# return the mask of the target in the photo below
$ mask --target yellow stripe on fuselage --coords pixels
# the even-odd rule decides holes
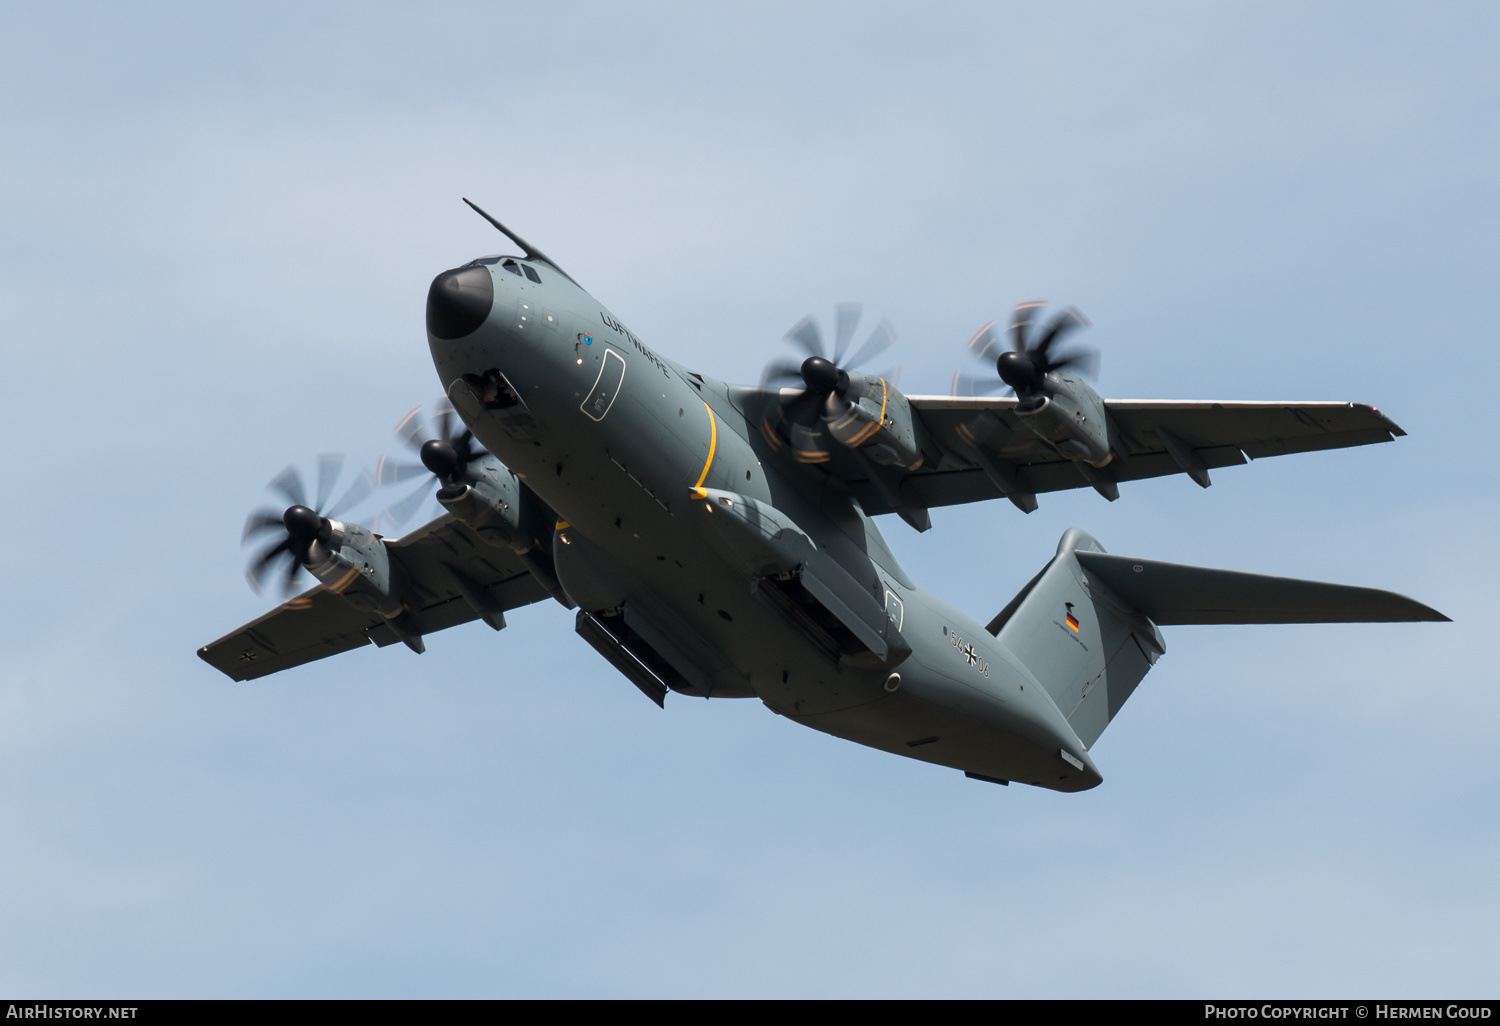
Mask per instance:
[[[715,456],[717,435],[716,418],[710,406],[705,401],[704,406],[710,416],[710,426],[711,430],[709,454],[698,479],[692,487],[692,494],[698,498],[706,498],[706,493],[702,487],[708,475]]]

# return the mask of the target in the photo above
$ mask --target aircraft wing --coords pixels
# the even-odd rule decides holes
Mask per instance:
[[[867,477],[848,481],[869,514],[892,512],[891,491],[922,506],[933,507],[992,499],[1005,495],[991,470],[1014,478],[1018,492],[1036,493],[1130,481],[1187,472],[1206,487],[1209,471],[1269,456],[1386,442],[1405,432],[1371,405],[1343,402],[1279,402],[1186,400],[1105,400],[1117,453],[1116,461],[1097,471],[1065,459],[1026,429],[1013,414],[1016,398],[909,396],[911,405],[944,452],[941,462],[891,476],[881,488]]]
[[[504,625],[503,612],[548,598],[549,594],[509,548],[488,543],[472,529],[446,514],[388,544],[392,557],[404,568],[417,601],[408,605],[409,622],[420,636],[481,618],[497,631]],[[383,647],[403,640],[377,612],[359,609],[341,595],[320,584],[198,651],[201,658],[236,681],[250,680],[372,643]]]

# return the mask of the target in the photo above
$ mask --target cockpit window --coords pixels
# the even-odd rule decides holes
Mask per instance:
[[[522,265],[526,277],[533,282],[540,284],[541,280],[536,271],[529,265]]]
[[[521,272],[515,260],[507,258],[501,264],[502,267],[513,274],[520,276]]]
[[[493,256],[486,256],[478,258],[472,262],[470,266],[477,265],[492,265],[498,263],[502,257],[495,255]]]

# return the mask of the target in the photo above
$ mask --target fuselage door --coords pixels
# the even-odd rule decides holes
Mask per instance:
[[[625,371],[625,359],[614,349],[606,346],[603,360],[598,377],[589,394],[581,406],[582,412],[596,422],[601,421],[609,411],[619,392]]]
[[[904,604],[897,594],[889,588],[885,589],[886,609],[889,620],[895,631],[899,632],[902,628],[904,617]]]

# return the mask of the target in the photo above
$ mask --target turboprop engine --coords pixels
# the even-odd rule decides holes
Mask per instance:
[[[1017,418],[1034,433],[1051,443],[1064,457],[1102,467],[1112,460],[1106,412],[1102,400],[1087,383],[1072,377],[1050,375],[1038,391],[1018,404],[1013,411]]]
[[[451,480],[437,491],[436,498],[455,518],[481,532],[493,532],[509,547],[530,547],[530,539],[522,540],[522,487],[519,481],[492,456],[470,464],[461,480]]]
[[[563,594],[549,545],[557,518],[555,513],[493,456],[485,454],[469,463],[462,477],[449,480],[436,494],[436,498],[455,518],[472,528],[487,542],[512,550],[544,588],[556,597]]]
[[[991,321],[972,337],[967,348],[978,358],[994,365],[1000,379],[975,380],[967,375],[957,375],[953,386],[956,394],[965,386],[977,394],[987,394],[1007,385],[1020,400],[1013,412],[1023,426],[1052,445],[1065,458],[1102,467],[1113,460],[1108,417],[1101,397],[1079,375],[1058,373],[1069,367],[1089,368],[1097,361],[1097,353],[1083,348],[1059,354],[1052,348],[1069,333],[1089,323],[1079,310],[1070,306],[1055,317],[1031,345],[1030,329],[1045,301],[1035,300],[1016,305],[1011,321],[1012,349],[1002,349]]]
[[[278,563],[284,567],[282,589],[290,595],[299,572],[304,568],[321,582],[360,608],[376,611],[389,619],[399,617],[403,611],[404,575],[399,563],[393,562],[381,538],[366,527],[338,520],[336,515],[368,498],[376,483],[373,473],[360,477],[339,502],[327,505],[344,460],[340,454],[326,454],[319,459],[318,486],[315,499],[309,496],[295,467],[288,467],[268,486],[291,503],[282,512],[267,507],[252,513],[247,519],[242,541],[248,543],[252,538],[279,535],[252,560],[246,575],[258,592],[264,580]]]
[[[246,525],[245,539],[280,528],[283,536],[258,556],[247,571],[252,585],[259,589],[263,575],[278,561],[285,563],[284,590],[290,592],[299,569],[305,569],[330,590],[338,593],[358,608],[372,610],[389,619],[396,619],[404,610],[405,577],[399,563],[392,561],[382,539],[366,527],[324,516],[303,501],[296,501],[279,515],[268,509],[252,514]]]
[[[824,403],[822,417],[830,434],[843,445],[860,451],[875,463],[911,470],[919,468],[923,459],[909,402],[904,395],[883,378],[875,378],[856,372],[841,372],[847,381],[841,389],[831,391]]]
[[[357,607],[372,610],[390,620],[403,613],[404,581],[400,566],[392,561],[382,539],[363,526],[320,517],[318,533],[308,546],[303,564],[319,581]],[[295,507],[287,512],[289,534],[294,530],[290,520],[296,511],[299,518],[307,521],[306,528],[300,525],[295,529],[301,531],[311,527],[312,510]]]
[[[424,426],[420,407],[412,408],[397,425],[396,435],[419,456],[420,463],[402,463],[383,459],[377,470],[377,481],[390,484],[421,476],[424,480],[407,498],[391,507],[391,514],[399,523],[409,517],[430,494],[431,484],[438,483],[437,501],[456,519],[470,527],[486,542],[513,550],[549,593],[561,595],[549,547],[557,515],[494,456],[480,448],[468,427],[456,421],[450,401],[440,402],[433,425]],[[455,388],[467,391],[468,386],[457,382]]]
[[[888,320],[882,319],[867,340],[845,359],[861,313],[858,304],[841,304],[837,309],[836,342],[830,351],[824,345],[820,329],[810,316],[789,330],[787,338],[809,355],[799,362],[780,360],[768,365],[761,386],[800,385],[796,390],[783,389],[777,403],[767,409],[761,432],[775,448],[786,438],[797,461],[810,464],[826,463],[832,458],[825,436],[881,465],[914,470],[924,462],[920,423],[915,420],[907,400],[891,383],[892,374],[870,375],[852,369],[888,349],[896,335]]]

